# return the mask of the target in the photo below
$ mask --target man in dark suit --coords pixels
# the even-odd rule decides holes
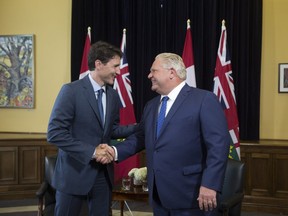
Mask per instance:
[[[80,80],[64,85],[60,91],[55,102],[51,115],[48,127],[47,140],[59,148],[56,166],[52,182],[52,186],[56,188],[56,202],[55,215],[62,216],[75,216],[79,214],[83,200],[88,199],[89,215],[100,216],[105,216],[109,215],[112,181],[113,183],[113,163],[110,163],[112,158],[107,149],[108,145],[102,145],[99,149],[99,143],[110,143],[110,138],[126,137],[135,131],[135,125],[125,126],[119,126],[119,110],[121,106],[120,100],[116,91],[111,87],[117,74],[120,74],[120,60],[122,53],[119,49],[105,42],[100,41],[92,45],[88,57],[88,62],[90,74]],[[100,156],[107,158],[98,163],[95,159]]]
[[[154,212],[154,216],[187,216],[218,215],[217,204],[217,193],[221,192],[228,155],[229,147],[229,135],[225,116],[217,97],[211,92],[191,87],[185,84],[186,74],[186,70],[181,57],[175,54],[169,53],[162,53],[156,57],[148,77],[152,83],[152,90],[160,94],[147,103],[144,109],[139,129],[135,134],[129,137],[121,144],[114,147],[115,151],[115,160],[121,161],[145,148],[148,173],[149,196]],[[163,112],[165,117],[160,118]]]

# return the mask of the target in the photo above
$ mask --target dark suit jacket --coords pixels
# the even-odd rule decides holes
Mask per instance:
[[[146,149],[150,201],[153,193],[154,180],[157,187],[158,193],[164,207],[171,209],[188,208],[198,208],[198,203],[197,199],[200,185],[213,189],[217,191],[221,191],[228,154],[230,140],[225,116],[217,97],[211,92],[206,91],[190,87],[186,84],[180,92],[178,96],[165,119],[158,139],[156,139],[156,122],[160,100],[160,96],[153,99],[146,104],[140,125],[140,129],[136,134],[131,136],[123,143],[118,145],[117,148],[119,161],[145,148]]]
[[[64,85],[58,95],[52,111],[48,127],[47,141],[59,147],[57,161],[54,176],[51,184],[58,190],[71,194],[84,195],[90,190],[97,176],[98,170],[102,166],[91,159],[96,146],[102,143],[110,143],[111,136],[118,137],[125,137],[135,131],[135,126],[119,127],[119,111],[121,104],[117,93],[112,87],[106,86],[106,105],[107,109],[106,111],[105,128],[100,123],[100,117],[97,102],[93,88],[88,76],[83,79]],[[109,174],[111,185],[113,182],[113,163],[103,166],[107,168]]]

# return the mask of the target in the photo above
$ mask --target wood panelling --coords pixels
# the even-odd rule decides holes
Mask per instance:
[[[275,197],[283,198],[287,198],[288,196],[288,174],[287,176],[288,168],[288,156],[287,154],[283,155],[282,154],[280,155],[275,155],[274,166],[273,170],[275,170],[274,176],[274,182],[275,182],[273,190],[275,193]],[[283,172],[286,172],[284,175]]]
[[[37,147],[20,147],[19,156],[20,160],[24,163],[20,163],[20,167],[19,174],[20,174],[19,179],[19,183],[21,184],[25,184],[29,183],[36,184],[40,182],[40,156],[40,152],[41,148],[36,146]]]
[[[245,184],[245,195],[242,209],[250,211],[268,212],[279,214],[288,214],[288,141],[282,140],[283,141],[271,140],[262,140],[258,142],[241,142],[241,160],[245,162],[246,169]]]
[[[272,173],[270,172],[272,166],[269,154],[257,153],[252,153],[251,156],[251,166],[250,164],[251,170],[251,192],[252,195],[261,196],[270,196],[271,188],[272,186],[269,181],[269,177]]]
[[[8,199],[35,198],[35,192],[39,187],[43,180],[44,172],[44,156],[49,155],[56,154],[58,149],[54,146],[47,143],[45,134],[24,134],[20,133],[16,134],[10,133],[0,133],[0,200]]]
[[[17,159],[18,152],[18,148],[16,147],[1,147],[0,145],[0,185],[6,185],[17,184],[18,180],[18,172],[17,174],[18,168],[18,157]]]

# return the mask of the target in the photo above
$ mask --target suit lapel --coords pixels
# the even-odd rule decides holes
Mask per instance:
[[[151,118],[152,118],[151,120],[153,127],[152,126],[153,130],[153,136],[156,141],[157,137],[157,123],[158,115],[159,107],[161,103],[160,102],[160,98],[162,97],[158,96],[153,102],[152,107],[153,112],[150,113],[152,113]]]
[[[96,116],[98,121],[99,121],[99,123],[103,128],[102,122],[101,124],[101,119],[99,110],[97,104],[95,93],[92,85],[89,79],[89,77],[88,75],[83,78],[82,86],[84,90],[84,94],[85,94],[89,104],[93,110]]]
[[[186,97],[186,96],[190,90],[190,88],[186,83],[185,85],[181,90],[178,95],[176,99],[164,120],[159,136],[159,138],[164,131],[167,126],[167,125],[171,119],[175,114],[183,102],[185,101]],[[157,115],[156,118],[157,120]],[[155,125],[157,124],[156,122]]]
[[[105,118],[104,133],[107,131],[109,123],[111,120],[112,116],[111,116],[112,114],[111,109],[116,105],[114,104],[113,106],[112,102],[113,104],[113,98],[112,91],[110,91],[109,86],[106,86],[106,113]]]

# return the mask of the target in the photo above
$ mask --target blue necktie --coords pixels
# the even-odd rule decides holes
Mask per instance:
[[[165,118],[166,109],[167,105],[167,102],[169,98],[170,97],[166,96],[162,98],[162,102],[159,114],[158,113],[157,128],[157,139],[159,135],[159,134]]]
[[[102,97],[104,91],[102,88],[97,91],[98,93],[97,100],[99,111],[100,116],[102,125],[104,124],[104,114],[103,110]]]

